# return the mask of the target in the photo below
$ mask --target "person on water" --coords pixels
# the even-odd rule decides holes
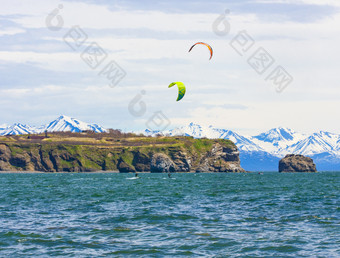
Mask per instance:
[[[170,179],[171,177],[171,173],[169,171],[168,176]]]
[[[138,178],[139,178],[139,177],[138,173],[135,173],[135,177]]]

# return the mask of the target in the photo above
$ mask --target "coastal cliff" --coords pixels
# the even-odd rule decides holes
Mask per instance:
[[[80,172],[103,171],[136,172],[148,171],[157,172],[244,172],[240,165],[239,153],[237,147],[229,140],[194,139],[190,137],[148,137],[140,136],[112,137],[104,133],[84,135],[78,134],[62,135],[58,134],[47,137],[31,137],[27,136],[5,137],[0,137],[0,171],[31,171],[54,172]]]

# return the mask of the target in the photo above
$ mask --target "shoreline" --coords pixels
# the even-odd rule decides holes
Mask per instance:
[[[0,171],[0,174],[137,174],[169,174],[167,173],[176,174],[253,174],[266,173],[287,174],[318,174],[328,172],[340,172],[340,171],[328,171],[306,172],[289,172],[267,171],[256,171],[236,172],[197,172],[193,171],[187,172],[152,172],[148,171],[138,172],[130,172],[108,171],[101,171],[79,172],[68,172],[64,171],[60,172],[53,172],[31,171]]]
[[[256,173],[252,171],[242,172],[198,172],[192,171],[188,172],[182,171],[184,172],[152,172],[148,171],[134,172],[129,172],[109,171],[100,171],[80,172],[68,172],[64,171],[58,172],[53,172],[33,171],[0,171],[0,174],[96,174],[101,173],[106,174],[110,173],[115,174],[162,174],[169,174],[167,173],[176,174],[226,174],[239,174]],[[276,172],[274,171],[267,171],[270,172]]]
[[[34,171],[0,171],[0,174],[82,174],[99,173],[121,173],[118,171],[100,171],[82,172],[68,172],[64,171],[60,172],[52,172]],[[145,172],[148,173],[150,172]],[[122,172],[121,174],[123,174]]]

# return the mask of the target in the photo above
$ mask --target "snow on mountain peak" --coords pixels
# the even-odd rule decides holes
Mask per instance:
[[[334,154],[337,154],[338,150],[338,148],[337,148],[340,135],[335,134],[327,132],[320,131],[309,136],[288,147],[286,152],[288,152],[305,155],[312,155],[326,152]]]
[[[265,132],[253,137],[259,140],[267,142],[282,141],[282,140],[287,141],[291,141],[295,138],[294,137],[295,132],[290,129],[281,127],[277,127],[279,128],[273,128],[266,132]]]
[[[273,128],[267,131],[251,138],[257,144],[261,146],[265,151],[277,156],[281,156],[287,153],[287,148],[290,146],[307,137],[306,135],[298,133],[288,128],[282,127],[276,127],[278,128]]]
[[[6,126],[8,127],[2,128],[0,130],[0,135],[17,135],[24,134],[35,133],[36,132],[35,128],[32,127],[28,125],[25,125],[20,123],[16,123],[11,126]]]
[[[0,128],[0,135],[13,135],[26,134],[41,133],[45,131],[54,132],[63,132],[67,131],[74,132],[80,132],[86,130],[91,130],[95,132],[104,132],[107,130],[102,127],[96,124],[88,124],[79,120],[63,115],[46,125],[37,128],[26,125],[20,123],[16,123],[11,126]]]
[[[220,138],[219,133],[214,130],[215,129],[208,126],[202,126],[198,124],[192,122],[185,126],[181,127],[170,130],[164,134],[172,136],[178,135],[191,136],[195,138],[204,138],[202,137],[211,138]]]
[[[66,116],[62,115],[55,120],[50,123],[43,128],[41,128],[45,131],[46,130],[50,132],[68,131],[73,132],[79,132],[87,130],[91,130],[97,132],[102,132],[106,131],[104,128],[96,124],[88,124],[79,120]]]
[[[318,153],[328,152],[334,154],[338,153],[340,156],[340,135],[338,135],[326,132],[320,132],[309,135],[302,134],[285,127],[281,127],[273,128],[265,132],[255,136],[244,136],[230,130],[216,128],[212,126],[203,126],[192,122],[185,126],[177,128],[164,132],[164,135],[168,135],[172,136],[179,135],[191,136],[195,138],[201,138],[205,137],[214,139],[215,138],[229,139],[237,145],[240,151],[247,152],[259,152],[271,154],[277,157],[281,157],[289,153],[308,155],[312,155]],[[154,135],[158,132],[145,132],[149,135]]]
[[[201,126],[193,122],[191,122],[191,124],[190,122],[188,126]]]

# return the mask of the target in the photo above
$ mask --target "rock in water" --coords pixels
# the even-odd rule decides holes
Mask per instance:
[[[316,167],[316,166],[311,158],[301,155],[289,154],[279,161],[279,172],[317,172]]]

